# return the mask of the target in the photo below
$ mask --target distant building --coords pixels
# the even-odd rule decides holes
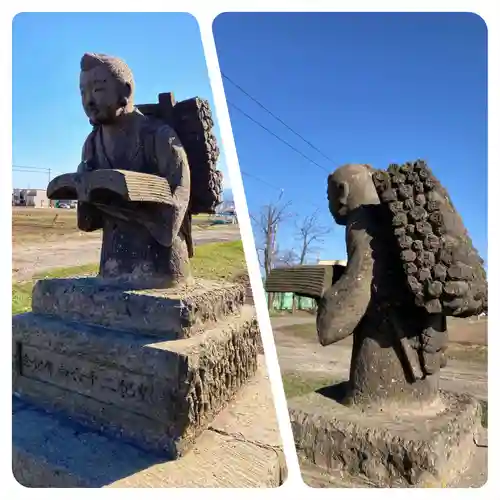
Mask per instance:
[[[36,208],[46,208],[50,207],[50,201],[47,197],[46,189],[14,189],[12,196],[12,206],[20,206]]]

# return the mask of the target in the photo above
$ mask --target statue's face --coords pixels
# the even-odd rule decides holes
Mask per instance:
[[[329,205],[329,209],[336,223],[340,225],[346,225],[349,208],[346,202],[346,190],[347,186],[345,182],[339,182],[335,179],[331,179],[328,184],[328,190],[327,192]]]
[[[337,224],[342,225],[347,225],[348,221],[352,214],[361,207],[371,205],[379,205],[380,201],[372,179],[370,171],[367,165],[357,164],[347,164],[339,168],[328,177],[328,198],[330,211]]]
[[[85,112],[92,124],[101,125],[113,123],[123,107],[119,83],[113,75],[103,66],[97,66],[90,70],[81,72],[80,77],[80,88],[83,108]]]

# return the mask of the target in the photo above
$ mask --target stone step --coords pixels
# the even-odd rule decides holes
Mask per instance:
[[[259,331],[253,307],[245,306],[240,313],[227,318],[216,326],[190,338],[170,341],[92,325],[88,325],[33,313],[13,317],[13,390],[19,396],[44,408],[63,412],[84,424],[101,430],[111,436],[118,436],[146,449],[165,454],[168,458],[176,458],[184,454],[235,394],[256,372]]]
[[[197,279],[193,285],[160,290],[126,290],[106,285],[97,278],[74,278],[72,279],[50,279],[38,281],[33,289],[32,309],[34,313],[56,316],[63,319],[140,332],[167,340],[187,338],[203,330],[207,324],[214,323],[240,311],[245,301],[245,289],[243,285],[232,283],[221,283]]]
[[[266,487],[277,487],[282,483],[285,473],[284,460],[270,385],[266,373],[263,359],[259,359],[259,368],[256,374],[197,441],[192,451],[178,460],[168,462],[130,445],[88,429],[59,414],[45,412],[14,397],[13,426],[13,473],[18,482],[27,487],[123,487],[127,488],[196,487],[233,487],[237,488]]]

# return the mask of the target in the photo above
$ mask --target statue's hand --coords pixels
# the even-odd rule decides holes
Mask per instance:
[[[317,329],[318,339],[321,345],[325,346],[339,341],[348,336],[352,333],[352,327],[342,319],[342,313],[338,314],[339,312],[336,307],[331,307],[327,296],[316,299],[317,305],[316,327]]]
[[[446,351],[448,339],[448,333],[446,329],[432,328],[434,327],[430,326],[424,330],[420,336],[420,349],[423,368],[424,372],[430,375],[437,372],[441,368],[446,366]]]
[[[326,307],[325,302],[325,298],[323,297],[318,297],[320,298],[315,298],[316,304],[316,308],[317,318],[323,317],[325,313]]]

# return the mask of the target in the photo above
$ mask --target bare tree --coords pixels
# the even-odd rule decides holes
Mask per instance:
[[[291,204],[291,201],[285,202],[282,201],[283,191],[279,195],[277,202],[263,206],[258,216],[251,216],[252,220],[261,240],[258,247],[259,262],[264,271],[266,278],[277,261],[278,254],[277,237],[277,230],[280,225],[292,215],[288,210]]]
[[[301,265],[305,264],[309,255],[313,252],[318,251],[319,245],[324,241],[323,237],[329,232],[329,228],[323,226],[319,223],[318,216],[319,209],[316,209],[313,213],[304,217],[296,226],[296,239],[300,245],[300,250],[298,256],[298,263]]]
[[[257,250],[260,264],[263,269],[266,279],[278,260],[277,230],[280,225],[291,216],[289,209],[291,202],[282,202],[283,194],[282,190],[276,203],[271,203],[262,207],[260,214],[257,216],[251,216],[253,222],[257,232],[260,236],[260,242]],[[268,295],[268,305],[271,309],[273,299],[272,294]]]
[[[318,219],[318,208],[313,213],[304,217],[300,222],[296,224],[296,239],[300,246],[300,250],[297,257],[297,262],[300,266],[305,264],[309,255],[313,252],[317,252],[319,250],[319,246],[323,241],[323,236],[329,232],[329,229],[321,225]],[[297,296],[294,294],[292,301],[292,313],[295,313],[297,306]],[[300,309],[300,296],[298,299]]]
[[[299,258],[295,250],[291,249],[283,251],[284,252],[279,251],[279,247],[278,246],[277,253],[277,259],[276,259],[282,266],[289,267],[293,266],[297,264],[299,260]]]

